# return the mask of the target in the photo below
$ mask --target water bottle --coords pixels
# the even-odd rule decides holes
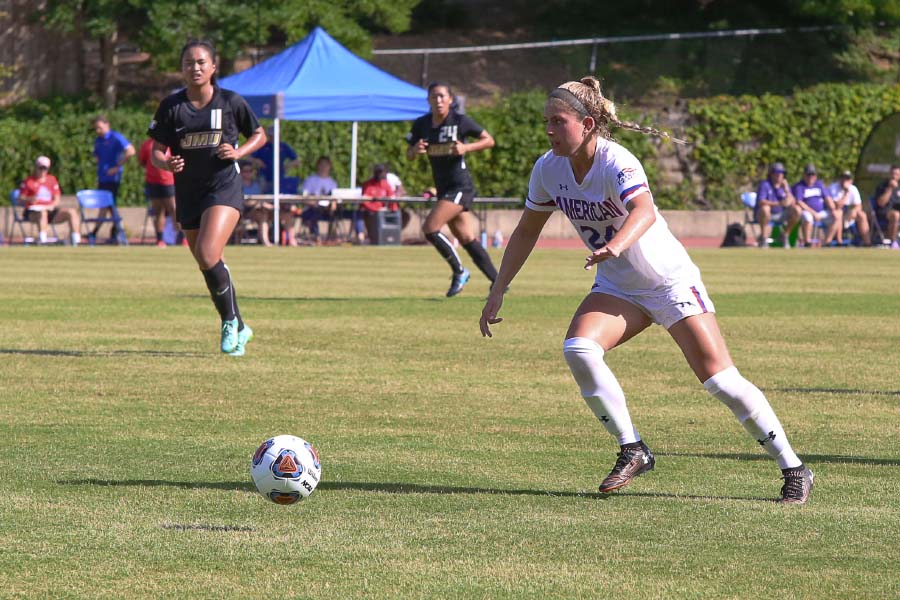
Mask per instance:
[[[493,239],[493,248],[502,248],[503,244],[503,234],[501,230],[497,229],[494,234]]]

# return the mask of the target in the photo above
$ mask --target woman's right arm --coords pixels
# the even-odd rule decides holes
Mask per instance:
[[[154,140],[151,155],[151,163],[159,169],[177,173],[183,170],[184,164],[183,158],[179,156],[166,156],[167,146],[158,141]]]
[[[526,207],[515,230],[510,237],[504,253],[499,271],[481,315],[480,326],[483,336],[493,337],[489,326],[503,321],[497,316],[503,301],[503,295],[506,289],[523,266],[534,247],[544,226],[552,213],[532,210]]]
[[[407,148],[406,155],[407,160],[413,161],[418,155],[427,153],[427,143],[425,139],[420,139],[414,144],[409,144]]]
[[[891,186],[891,180],[888,180],[885,184],[884,190],[879,194],[876,200],[876,204],[880,207],[886,206],[889,202],[892,194],[896,186]]]

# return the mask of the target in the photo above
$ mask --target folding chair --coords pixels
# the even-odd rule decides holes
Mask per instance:
[[[754,228],[758,228],[761,231],[760,225],[757,220],[755,210],[757,198],[757,192],[743,192],[741,195],[741,200],[744,207],[744,226],[750,226],[750,230],[753,235],[753,239],[757,240],[761,234],[761,233],[754,233]]]
[[[28,237],[23,226],[27,222],[20,213],[21,208],[20,208],[18,203],[20,195],[19,189],[14,189],[9,195],[10,205],[13,216],[13,221],[10,227],[9,236],[11,242],[17,225],[24,244],[29,244],[35,241],[33,237]]]
[[[91,189],[87,190],[79,190],[76,194],[80,211],[82,224],[86,234],[89,230],[89,224],[98,226],[104,223],[113,223],[117,232],[117,240],[120,245],[127,245],[128,241],[122,224],[122,220],[118,212],[111,192],[107,190],[100,190]],[[111,216],[99,217],[100,209],[111,209]],[[97,210],[97,216],[89,217],[85,214],[85,210]]]
[[[11,209],[13,216],[13,222],[10,227],[9,236],[11,242],[14,232],[15,227],[18,226],[23,242],[25,245],[34,243],[38,241],[35,237],[27,235],[24,226],[28,224],[32,225],[32,229],[38,227],[36,224],[24,218],[24,211],[19,205],[20,189],[14,189],[9,196]],[[52,238],[48,238],[48,241],[58,242],[60,239],[54,224],[49,222],[50,231],[52,232]]]

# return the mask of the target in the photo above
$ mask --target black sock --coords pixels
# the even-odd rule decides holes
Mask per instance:
[[[641,441],[637,441],[637,442],[628,443],[621,445],[620,449],[633,449],[640,448],[642,444],[641,445]]]
[[[159,242],[163,240],[163,233],[161,232],[157,232],[156,234],[157,242]]]
[[[463,269],[459,257],[447,238],[441,232],[425,233],[426,239],[436,248],[439,253],[448,263],[455,274],[463,273]]]
[[[201,270],[215,306],[220,315],[222,321],[228,321],[232,320],[236,317],[235,312],[231,288],[232,288],[229,271],[221,259],[218,263],[208,270]]]
[[[241,316],[236,297],[236,289],[233,281],[230,277],[230,268],[228,271],[231,284],[231,290],[232,304],[234,311],[235,317],[238,321],[238,331],[244,330],[244,323]],[[227,264],[224,268],[228,269]]]
[[[497,272],[490,257],[484,248],[478,240],[472,240],[472,241],[463,245],[463,246],[477,266],[492,283],[497,278]]]

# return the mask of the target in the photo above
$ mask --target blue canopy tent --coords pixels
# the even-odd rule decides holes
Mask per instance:
[[[274,119],[274,152],[275,238],[279,240],[280,148],[279,119],[314,121],[352,121],[351,187],[356,187],[358,121],[385,121],[412,120],[428,111],[427,92],[423,89],[405,82],[381,70],[355,55],[332,38],[321,27],[316,27],[307,37],[276,55],[251,68],[220,80],[219,86],[239,92],[259,117]]]

